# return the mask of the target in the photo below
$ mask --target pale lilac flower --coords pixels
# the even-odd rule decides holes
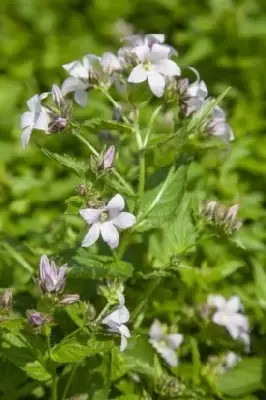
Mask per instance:
[[[174,367],[178,366],[178,358],[175,350],[180,346],[183,341],[184,337],[182,334],[165,334],[160,322],[160,321],[156,320],[155,319],[150,328],[149,333],[149,337],[150,337],[149,341],[152,345],[162,357],[169,366]]]
[[[146,45],[150,47],[152,47],[155,43],[159,44],[163,44],[169,48],[170,50],[170,55],[176,55],[178,54],[176,50],[171,46],[164,44],[165,40],[165,35],[163,34],[155,34],[153,33],[151,34],[142,35],[138,34],[125,36],[125,37],[121,40],[126,43],[128,49],[129,47],[133,48],[137,46]],[[120,50],[125,49],[125,47],[121,49]]]
[[[53,260],[49,261],[46,255],[43,255],[40,260],[39,273],[39,283],[42,289],[46,292],[54,292],[58,293],[63,289],[65,285],[66,279],[67,263],[58,268]]]
[[[44,324],[45,322],[45,318],[43,314],[37,311],[31,310],[33,311],[27,311],[28,322],[32,325],[36,327],[38,327]]]
[[[47,97],[49,93],[44,93],[40,95],[36,94],[27,101],[27,105],[30,110],[25,112],[21,115],[20,124],[20,128],[23,131],[21,139],[22,141],[22,148],[26,148],[30,139],[31,134],[34,129],[42,130],[48,133],[48,129],[50,121],[49,110],[43,106],[42,107],[41,101]]]
[[[83,247],[88,247],[95,243],[101,234],[104,241],[112,248],[118,247],[119,243],[119,234],[117,228],[122,229],[126,229],[132,227],[136,223],[136,219],[134,215],[128,212],[122,212],[125,206],[125,203],[123,198],[119,193],[110,200],[106,206],[98,209],[89,208],[80,210],[80,215],[85,219],[88,224],[92,225],[82,244]]]
[[[233,368],[241,361],[241,357],[234,352],[233,351],[229,351],[225,356],[222,366],[220,368],[220,373],[224,373],[228,370],[232,369]]]
[[[117,333],[121,336],[121,340],[120,349],[121,352],[125,350],[127,346],[127,339],[131,336],[128,328],[125,324],[129,321],[130,315],[129,311],[128,310],[125,305],[125,299],[122,293],[119,293],[119,305],[117,309],[108,315],[102,320],[102,324],[104,324],[108,326],[108,331],[111,332]]]
[[[226,115],[222,108],[218,106],[216,106],[213,111],[211,119],[206,128],[207,132],[210,136],[213,136],[221,138],[226,143],[234,140],[234,134],[232,129],[226,120]]]
[[[108,75],[112,75],[113,73],[121,71],[122,69],[121,63],[118,57],[112,53],[110,52],[104,52],[102,56],[100,62],[100,64],[104,73]]]
[[[77,60],[67,64],[63,65],[63,67],[71,76],[64,81],[61,90],[64,96],[65,95],[71,92],[74,92],[74,98],[77,103],[83,107],[86,107],[88,101],[87,92],[90,85],[90,80],[94,73],[94,65],[96,61],[100,61],[100,58],[92,54],[89,54],[83,57],[82,61]]]
[[[184,116],[189,116],[193,114],[199,110],[204,104],[208,95],[208,90],[206,85],[204,81],[200,79],[198,71],[194,68],[190,67],[191,70],[195,73],[196,77],[196,81],[192,83],[189,83],[189,79],[185,78],[180,79],[177,84],[177,91],[179,95],[179,99],[181,104],[181,111]]]
[[[155,43],[150,47],[146,44],[138,46],[133,49],[134,52],[137,56],[139,61],[138,65],[134,67],[129,76],[128,82],[133,83],[140,83],[148,80],[149,87],[155,96],[160,97],[163,95],[166,83],[166,77],[172,76],[176,76],[180,75],[180,69],[175,62],[169,59],[170,48],[164,45],[159,44]]]
[[[241,312],[239,312],[243,310],[240,300],[238,296],[233,296],[227,301],[223,296],[219,295],[208,295],[208,304],[216,309],[212,317],[212,321],[216,324],[225,327],[228,331],[231,336],[234,340],[241,339],[247,346],[249,343],[249,325],[248,318]]]

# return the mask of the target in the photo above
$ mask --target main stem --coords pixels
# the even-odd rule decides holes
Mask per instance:
[[[74,377],[76,370],[78,366],[78,364],[74,364],[74,365],[71,372],[67,382],[62,396],[62,400],[65,400],[67,397],[68,392]]]
[[[141,154],[140,155],[140,163],[139,180],[138,195],[140,199],[143,195],[145,190],[145,157],[143,153]]]
[[[52,384],[52,400],[57,400],[57,377],[55,372],[53,377]]]

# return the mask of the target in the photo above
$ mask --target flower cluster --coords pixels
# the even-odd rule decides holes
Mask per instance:
[[[228,235],[230,235],[239,230],[242,225],[241,221],[237,217],[238,210],[239,206],[236,204],[228,208],[220,204],[216,201],[207,201],[202,208],[202,213],[207,223],[215,227],[220,231]]]
[[[63,65],[64,70],[70,75],[63,83],[60,89],[57,85],[53,85],[52,91],[33,96],[27,103],[29,110],[22,115],[20,126],[23,132],[22,137],[22,146],[27,147],[31,134],[34,129],[43,131],[47,134],[62,131],[70,124],[71,108],[69,101],[65,99],[68,94],[73,93],[75,102],[82,107],[86,107],[88,103],[88,92],[93,89],[106,92],[114,85],[118,92],[130,92],[132,85],[143,83],[147,81],[151,93],[158,98],[162,98],[167,104],[167,93],[169,89],[175,87],[175,91],[179,101],[181,117],[190,117],[197,112],[209,102],[208,91],[205,82],[201,80],[198,73],[194,68],[189,67],[196,75],[196,81],[192,83],[182,76],[180,68],[176,62],[177,52],[174,48],[165,43],[165,36],[161,34],[149,34],[145,35],[133,35],[123,38],[123,44],[116,54],[107,51],[101,55],[87,54],[80,60],[76,60]],[[217,104],[205,124],[205,134],[218,137],[227,142],[234,139],[233,131],[226,121],[226,114]],[[41,102],[51,96],[54,104],[47,106]]]

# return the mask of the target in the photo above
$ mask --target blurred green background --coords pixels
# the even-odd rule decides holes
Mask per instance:
[[[205,247],[212,264],[222,259],[240,258],[245,267],[242,277],[247,285],[253,282],[253,265],[265,264],[265,216],[266,138],[265,134],[266,50],[266,2],[262,0],[187,0],[116,0],[93,0],[89,1],[73,0],[13,0],[2,2],[0,8],[0,134],[0,227],[1,235],[0,258],[0,279],[2,287],[20,285],[30,280],[31,272],[27,259],[30,251],[34,259],[51,245],[56,252],[57,237],[62,241],[67,228],[62,219],[66,200],[73,192],[77,179],[43,156],[32,143],[24,152],[21,147],[18,125],[20,113],[26,110],[26,100],[34,94],[49,90],[53,83],[60,84],[66,75],[60,65],[82,57],[86,53],[100,53],[107,50],[117,51],[122,35],[141,32],[165,33],[168,42],[178,49],[180,66],[195,66],[208,85],[210,94],[216,96],[229,86],[233,87],[222,105],[228,110],[229,119],[237,137],[226,158],[207,155],[192,167],[189,186],[192,190],[200,188],[211,199],[218,199],[228,205],[238,202],[240,206],[240,216],[246,221],[240,235],[246,251],[239,250],[237,254],[230,247],[222,252],[213,245]],[[46,138],[39,134],[37,139],[63,153],[70,151],[88,156],[78,143],[74,143],[72,138],[61,135]],[[79,117],[109,113],[107,105],[95,102],[86,109],[75,111]],[[15,265],[20,265],[22,273],[16,272]]]

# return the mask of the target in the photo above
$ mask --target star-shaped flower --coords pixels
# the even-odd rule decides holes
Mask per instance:
[[[243,341],[247,346],[249,343],[249,327],[248,318],[241,312],[243,308],[241,304],[240,300],[238,296],[233,296],[227,301],[223,296],[219,295],[208,295],[208,305],[216,309],[212,317],[212,322],[218,325],[223,326],[227,329],[229,333],[234,340],[239,339]]]
[[[108,326],[108,331],[111,332],[118,333],[121,337],[120,351],[124,351],[127,346],[127,340],[130,336],[130,333],[128,328],[125,324],[129,321],[130,315],[129,311],[128,310],[125,305],[125,299],[122,293],[119,293],[119,305],[117,309],[108,315],[102,320],[102,324],[104,324]]]
[[[74,92],[74,98],[77,103],[83,107],[86,107],[88,100],[87,94],[87,90],[90,85],[90,78],[94,71],[94,65],[96,61],[100,61],[100,58],[93,54],[89,54],[83,57],[82,61],[78,60],[72,62],[67,64],[63,65],[63,67],[71,76],[64,81],[61,90],[64,96],[65,95],[71,92]]]
[[[137,56],[140,63],[134,67],[130,74],[128,78],[128,82],[133,83],[140,83],[148,80],[149,87],[155,96],[160,97],[163,95],[166,83],[165,77],[174,76],[180,75],[180,69],[175,62],[169,59],[170,47],[156,43],[150,47],[146,44],[139,46],[135,47],[133,51]]]
[[[180,346],[184,338],[182,334],[165,334],[160,323],[161,322],[155,319],[150,328],[149,333],[149,337],[150,337],[149,341],[152,345],[162,357],[169,366],[174,367],[178,366],[178,358],[175,350]]]
[[[89,208],[80,210],[80,215],[85,219],[88,224],[92,225],[82,244],[83,247],[88,247],[95,243],[101,234],[104,241],[112,248],[118,247],[119,243],[119,234],[117,228],[122,229],[126,229],[132,227],[136,223],[136,219],[134,215],[128,212],[122,212],[125,206],[125,203],[123,198],[119,193],[110,200],[106,206],[98,209]]]
[[[23,131],[21,139],[23,148],[26,148],[30,139],[31,134],[34,129],[42,130],[48,133],[48,129],[50,121],[49,110],[42,106],[41,101],[47,97],[49,93],[44,93],[40,95],[36,94],[27,101],[27,105],[29,109],[29,111],[24,112],[21,117],[20,122],[20,128]]]
[[[220,138],[226,143],[234,140],[234,133],[232,129],[226,120],[226,115],[222,108],[218,106],[216,106],[213,111],[212,113],[212,117],[210,121],[207,126],[207,133],[211,136],[219,137]]]

